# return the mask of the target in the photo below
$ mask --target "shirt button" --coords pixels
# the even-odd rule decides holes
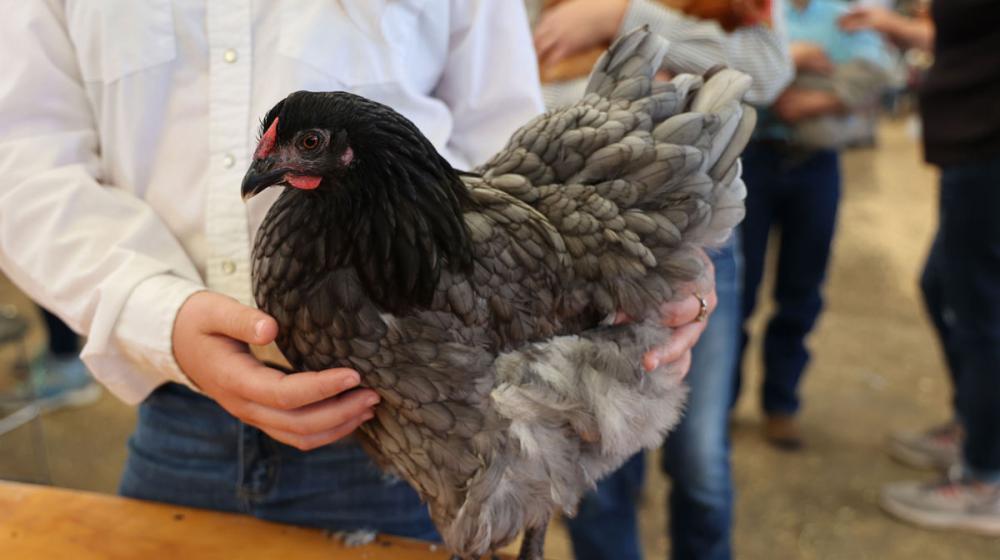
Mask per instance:
[[[228,169],[234,166],[236,161],[234,156],[228,153],[223,156],[222,163],[224,168]]]
[[[227,275],[232,275],[236,270],[236,265],[233,261],[229,260],[222,261],[222,271]]]
[[[224,51],[223,56],[224,61],[228,63],[232,63],[236,62],[238,58],[237,51],[231,48]]]

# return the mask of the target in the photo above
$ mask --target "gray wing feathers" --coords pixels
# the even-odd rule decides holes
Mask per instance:
[[[751,85],[751,78],[733,69],[714,69],[704,76],[680,75],[669,82],[653,83],[653,77],[668,49],[666,40],[639,28],[616,41],[595,66],[583,98],[574,105],[538,117],[515,134],[506,148],[480,170],[487,184],[531,205],[545,216],[564,239],[577,277],[604,285],[592,295],[604,305],[627,310],[648,300],[653,290],[663,290],[663,283],[649,277],[689,278],[700,273],[700,266],[685,253],[692,246],[713,246],[725,240],[744,215],[745,187],[740,179],[739,157],[755,125],[755,112],[741,101]]]

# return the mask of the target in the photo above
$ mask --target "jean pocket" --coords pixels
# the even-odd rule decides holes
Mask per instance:
[[[132,449],[143,458],[175,465],[189,465],[194,468],[203,465],[207,467],[219,462],[233,463],[238,454],[239,422],[213,401],[178,384],[169,383],[155,390],[139,407],[138,424],[131,440]]]

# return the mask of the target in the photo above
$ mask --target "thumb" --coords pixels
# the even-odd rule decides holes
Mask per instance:
[[[233,299],[225,297],[213,305],[214,328],[218,333],[250,344],[261,345],[269,344],[276,338],[278,329],[276,321],[271,317],[258,309],[244,305]]]

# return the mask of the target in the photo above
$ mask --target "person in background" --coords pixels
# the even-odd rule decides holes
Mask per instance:
[[[797,74],[795,81],[761,117],[754,137],[743,156],[745,182],[748,188],[747,215],[741,230],[745,261],[742,315],[744,352],[748,343],[747,323],[756,306],[770,232],[777,227],[779,256],[773,297],[777,306],[767,325],[763,343],[764,379],[760,398],[765,415],[764,433],[766,440],[782,449],[797,449],[803,444],[796,419],[799,407],[798,385],[810,358],[805,342],[819,315],[822,305],[821,290],[828,264],[836,219],[841,183],[838,149],[848,142],[840,126],[843,114],[875,101],[886,81],[889,59],[880,38],[875,33],[846,34],[837,27],[837,20],[847,7],[838,0],[793,0],[784,11]]]
[[[738,242],[734,239],[711,254],[715,269],[718,306],[694,351],[688,383],[691,390],[687,411],[679,426],[665,439],[661,468],[673,481],[669,505],[671,552],[674,559],[722,560],[730,558],[733,497],[728,420],[739,332],[741,271]],[[671,42],[664,64],[666,73],[703,73],[715,65],[725,64],[750,74],[755,81],[746,101],[760,105],[770,104],[791,80],[792,70],[780,18],[771,21],[769,5],[744,13],[745,24],[728,33],[716,22],[693,18],[653,0],[610,1],[570,0],[558,4],[542,13],[534,27],[535,43],[543,68],[641,25],[648,25]],[[576,560],[634,560],[642,557],[636,512],[644,478],[645,456],[642,452],[599,483],[596,490],[585,497],[576,516],[567,520]],[[581,96],[585,79],[548,85],[542,89],[549,108],[573,101]]]
[[[28,363],[27,374],[23,379],[16,378],[4,384],[6,390],[0,391],[0,405],[5,409],[22,409],[31,410],[32,414],[22,414],[8,417],[0,429],[0,433],[9,432],[36,417],[38,413],[50,412],[66,407],[78,407],[93,403],[100,398],[101,391],[80,359],[77,335],[56,316],[42,307],[38,307],[47,336],[45,345],[40,353]]]
[[[964,431],[958,416],[959,405],[958,401],[957,380],[959,370],[958,351],[950,334],[950,328],[944,301],[944,271],[939,240],[934,241],[920,279],[920,285],[926,309],[937,334],[945,358],[952,387],[952,418],[919,431],[903,431],[890,434],[888,441],[890,455],[901,463],[918,468],[935,469],[945,471],[959,460]],[[929,52],[933,49],[933,25],[925,9],[911,18],[886,9],[864,8],[851,11],[842,18],[841,24],[846,30],[870,29],[880,32],[887,40],[903,49],[916,49]]]
[[[934,62],[919,93],[926,161],[941,169],[939,228],[931,247],[921,281],[926,305],[941,342],[954,386],[955,420],[917,436],[893,438],[893,455],[918,466],[953,467],[937,482],[899,482],[882,488],[881,504],[889,513],[917,525],[1000,535],[1000,219],[1000,58],[1000,4],[990,0],[941,0],[930,3],[930,17],[910,18],[879,8],[858,8],[842,17],[840,24],[847,31],[876,30],[898,45],[934,51]]]
[[[46,346],[38,357],[31,364],[32,381],[31,396],[45,412],[66,406],[82,406],[96,401],[100,394],[100,389],[93,380],[79,356],[79,338],[64,322],[44,308],[39,307],[48,335]]]
[[[427,539],[438,538],[425,506],[408,484],[380,472],[350,434],[371,416],[379,395],[361,387],[357,372],[341,368],[287,375],[254,359],[247,345],[269,345],[277,335],[276,321],[251,305],[250,242],[278,189],[242,204],[239,185],[254,148],[260,116],[293,90],[347,90],[390,106],[413,121],[451,165],[468,170],[501,148],[515,128],[542,112],[540,89],[527,21],[521,4],[494,0],[413,3],[363,0],[301,3],[235,0],[138,2],[117,0],[66,5],[54,0],[12,3],[0,21],[0,175],[0,268],[27,294],[58,313],[75,330],[88,336],[81,356],[96,378],[125,403],[141,404],[119,492],[127,496],[252,515],[265,519],[346,531],[371,530]],[[683,363],[702,329],[694,297],[666,306],[670,324],[690,335],[653,350],[656,364]]]

